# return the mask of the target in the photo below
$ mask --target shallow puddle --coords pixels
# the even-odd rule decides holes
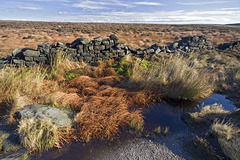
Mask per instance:
[[[181,114],[184,112],[192,112],[200,110],[203,106],[207,105],[211,105],[215,103],[222,105],[224,109],[231,111],[238,109],[230,100],[226,99],[226,96],[218,94],[214,94],[206,99],[198,103],[192,104],[194,103],[162,103],[151,105],[146,109],[144,111],[144,116],[145,124],[144,128],[152,130],[156,127],[161,126],[162,130],[168,126],[171,133],[187,130],[187,126],[181,119]],[[69,146],[64,146],[60,151],[56,150],[44,153],[41,159],[47,160],[54,159],[62,160],[69,159],[73,160],[88,159],[102,159],[106,154],[110,154],[115,152],[121,147],[132,141],[135,137],[132,135],[121,135],[120,138],[112,142],[91,142],[85,146],[81,143],[75,143]]]
[[[222,105],[225,110],[233,111],[237,109],[233,102],[228,99],[226,99],[226,96],[218,94],[213,94],[208,98],[198,103],[192,104],[194,103],[188,103],[184,102],[180,103],[163,103],[155,104],[148,107],[150,108],[146,110],[144,115],[145,119],[145,124],[147,128],[154,128],[158,126],[161,126],[162,128],[169,127],[170,131],[174,132],[186,129],[187,125],[181,120],[181,116],[183,112],[194,112],[198,111],[203,107],[207,105],[211,105],[216,103],[220,105]]]

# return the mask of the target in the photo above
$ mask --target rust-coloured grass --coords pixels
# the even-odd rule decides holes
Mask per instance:
[[[130,112],[128,109],[128,105],[124,97],[106,96],[105,97],[91,96],[88,101],[84,103],[80,111],[75,118],[75,121],[78,126],[79,130],[79,134],[81,138],[82,139],[87,141],[93,138],[104,139],[112,139],[114,135],[118,132],[120,127],[124,127],[129,124],[130,124],[131,121],[141,122],[143,121],[143,117],[141,115],[141,110],[138,110]]]

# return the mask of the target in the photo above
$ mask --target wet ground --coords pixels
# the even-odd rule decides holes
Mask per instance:
[[[149,106],[145,111],[144,109],[145,124],[144,128],[149,131],[145,133],[145,135],[137,136],[134,134],[124,133],[119,135],[117,139],[111,142],[107,141],[103,142],[99,141],[94,141],[87,144],[81,143],[74,143],[68,146],[64,146],[61,150],[54,150],[44,153],[41,159],[48,160],[52,159],[63,160],[69,159],[74,160],[88,160],[95,159],[99,160],[112,159],[117,159],[121,160],[130,159],[150,159],[194,159],[183,147],[188,141],[196,136],[181,119],[181,114],[184,112],[193,112],[201,109],[203,106],[212,104],[217,103],[223,106],[223,108],[227,110],[232,111],[238,109],[234,105],[232,101],[228,100],[224,95],[215,94],[201,102],[195,104],[189,103],[161,103]],[[162,134],[158,135],[151,136],[147,136],[146,137],[146,133],[151,133],[151,130],[159,126],[160,126],[162,130],[167,127],[169,128],[169,132],[166,136]]]

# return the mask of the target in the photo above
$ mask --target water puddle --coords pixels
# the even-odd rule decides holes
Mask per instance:
[[[181,120],[181,114],[184,112],[194,112],[200,110],[203,106],[207,105],[211,105],[215,103],[222,105],[224,109],[231,111],[238,109],[230,100],[226,99],[226,96],[218,94],[214,94],[206,99],[198,103],[193,104],[185,103],[162,103],[151,105],[148,109],[144,110],[145,124],[144,128],[148,129],[152,129],[156,127],[161,126],[161,128],[169,127],[171,132],[178,132],[187,129],[187,125]],[[43,156],[41,159],[47,160],[48,159],[56,159],[60,160],[69,159],[73,160],[84,159],[99,159],[104,155],[113,153],[123,146],[130,142],[128,141],[135,139],[129,135],[121,135],[120,138],[112,142],[92,142],[84,147],[82,143],[75,143],[69,146],[64,146],[64,148],[59,151],[51,151],[43,154]]]
[[[164,127],[162,128],[169,127],[171,130],[171,132],[174,132],[186,129],[187,125],[181,120],[181,116],[183,112],[194,112],[198,111],[203,107],[207,105],[211,105],[216,103],[220,105],[226,110],[233,111],[237,109],[233,102],[228,99],[226,99],[226,96],[218,94],[213,94],[208,98],[198,103],[192,104],[194,103],[183,103],[185,102],[179,103],[162,103],[151,105],[148,110],[146,110],[144,115],[145,119],[145,124],[147,128],[154,128],[158,126]]]

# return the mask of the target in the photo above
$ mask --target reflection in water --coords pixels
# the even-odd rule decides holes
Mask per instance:
[[[194,112],[198,111],[203,107],[207,105],[211,105],[215,103],[222,105],[224,109],[231,111],[238,109],[236,108],[238,107],[234,106],[233,102],[227,99],[224,95],[214,94],[212,96],[198,103],[180,102],[174,102],[160,103],[152,105],[147,109],[146,109],[144,113],[145,121],[145,128],[151,129],[159,126],[164,127],[169,127],[171,132],[174,132],[186,129],[187,125],[181,120],[181,116],[183,112]]]
[[[218,94],[214,94],[210,96],[210,97],[199,103],[201,107],[207,105],[211,105],[215,103],[222,105],[225,110],[233,111],[237,109],[238,109],[234,104],[233,102],[228,99],[226,99],[226,96]]]
[[[156,127],[160,126],[164,128],[169,127],[171,132],[176,132],[181,131],[187,129],[187,125],[181,120],[181,114],[184,112],[194,112],[200,110],[203,106],[207,105],[211,105],[215,103],[222,104],[223,108],[227,110],[233,111],[233,110],[237,109],[232,102],[222,95],[217,94],[213,94],[212,96],[198,103],[191,103],[181,102],[169,103],[171,102],[155,104],[150,106],[144,110],[145,124],[145,129],[153,129]],[[126,145],[128,139],[132,139],[124,134],[121,138],[111,143],[105,142],[93,142],[83,147],[81,143],[76,143],[69,146],[65,146],[61,151],[62,152],[56,151],[51,151],[43,155],[42,159],[46,160],[49,159],[56,159],[60,160],[69,159],[73,160],[84,159],[94,159],[97,157],[101,159],[100,157],[105,154],[110,154],[117,150],[122,145]]]

